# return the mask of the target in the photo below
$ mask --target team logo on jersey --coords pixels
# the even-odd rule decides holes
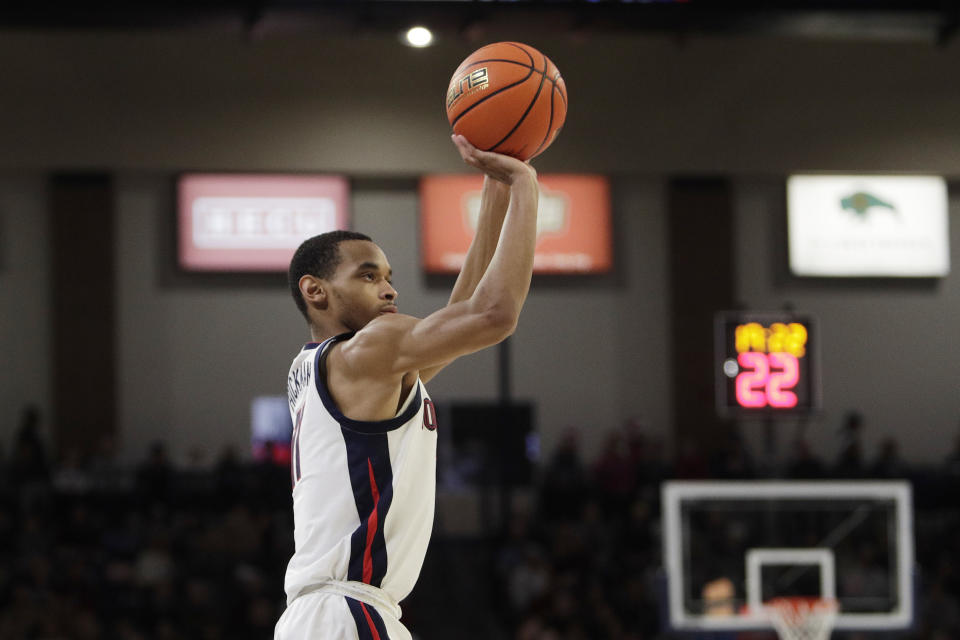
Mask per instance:
[[[431,400],[429,398],[425,398],[423,404],[423,426],[430,431],[436,430],[438,425],[435,407]]]

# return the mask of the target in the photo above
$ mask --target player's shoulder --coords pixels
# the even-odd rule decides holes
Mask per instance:
[[[396,313],[392,314],[384,314],[373,319],[353,336],[349,341],[344,343],[342,348],[346,350],[354,349],[385,348],[394,348],[397,339],[409,331],[421,320],[413,316]]]
[[[349,369],[353,368],[366,371],[376,370],[376,365],[390,360],[396,353],[403,337],[410,332],[421,319],[413,316],[395,313],[382,315],[375,318],[349,338],[332,346],[331,358],[338,360]]]

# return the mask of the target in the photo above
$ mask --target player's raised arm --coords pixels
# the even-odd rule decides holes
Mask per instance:
[[[454,136],[454,142],[465,162],[486,174],[488,181],[497,181],[509,188],[508,208],[499,234],[485,233],[481,243],[492,242],[492,235],[497,235],[496,245],[486,265],[482,247],[472,256],[467,277],[459,280],[449,305],[421,320],[407,316],[385,316],[374,320],[343,346],[342,355],[347,368],[373,375],[386,375],[425,370],[431,375],[437,371],[431,370],[467,353],[471,353],[501,341],[513,332],[530,286],[536,237],[536,222],[539,193],[535,170],[528,164],[509,156],[477,150],[461,136]],[[503,188],[490,184],[490,195],[504,196]],[[467,296],[459,302],[452,299],[461,295]],[[470,282],[482,271],[475,285]]]
[[[504,183],[485,175],[482,190],[476,232],[472,240],[461,269],[449,298],[448,305],[467,300],[471,297],[488,266],[497,246],[510,198],[510,186]],[[420,377],[423,382],[430,381],[447,363],[429,367],[420,371]]]
[[[481,151],[472,146],[463,136],[454,136],[454,141],[465,162],[484,172],[490,178],[511,185],[508,211],[503,224],[497,246],[486,270],[469,300],[479,307],[492,305],[505,316],[511,334],[516,325],[520,311],[528,293],[532,274],[536,236],[539,193],[536,172],[530,165],[509,156]]]
[[[471,297],[488,266],[497,246],[510,199],[510,185],[485,175],[482,191],[476,232],[464,260],[463,266],[452,289],[448,304],[464,301]]]

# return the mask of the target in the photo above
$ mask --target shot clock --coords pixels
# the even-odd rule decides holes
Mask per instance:
[[[803,415],[819,409],[820,401],[817,361],[817,338],[815,325],[811,317],[788,313],[721,312],[716,317],[716,391],[718,411],[724,415],[770,417],[778,415]]]

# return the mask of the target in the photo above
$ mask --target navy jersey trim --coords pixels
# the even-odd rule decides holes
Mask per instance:
[[[421,392],[419,380],[416,382],[415,395],[405,410],[399,415],[390,419],[378,421],[365,421],[355,420],[345,416],[337,406],[327,388],[326,383],[320,369],[321,360],[326,350],[335,343],[352,337],[355,333],[351,332],[329,338],[321,344],[314,361],[314,375],[316,387],[325,408],[336,421],[345,429],[369,435],[380,434],[395,430],[410,421],[421,409]]]
[[[374,607],[349,597],[345,597],[346,602],[353,617],[357,628],[359,640],[390,640],[384,623],[381,617]]]
[[[305,344],[301,351],[306,351],[315,348],[321,344],[321,343],[314,342],[310,342]]]
[[[351,549],[347,579],[380,587],[387,570],[388,563],[384,531],[384,524],[392,503],[393,489],[392,468],[387,434],[368,435],[341,428],[346,450],[351,486],[360,523],[351,536]]]

